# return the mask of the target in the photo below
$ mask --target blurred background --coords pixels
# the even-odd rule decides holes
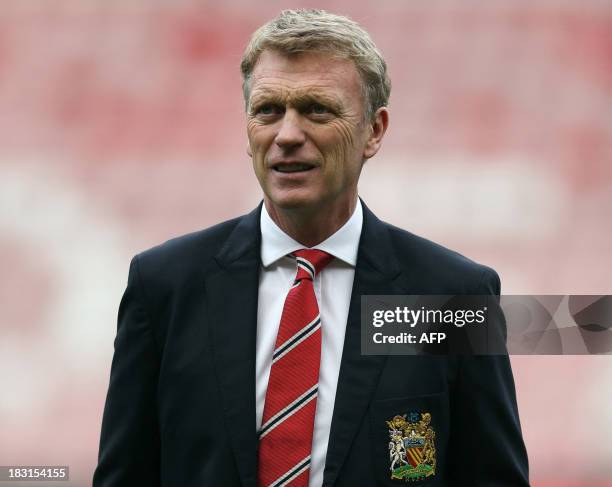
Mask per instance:
[[[251,32],[284,8],[316,7],[351,16],[369,31],[388,61],[392,81],[391,126],[380,154],[365,165],[360,192],[367,204],[383,219],[452,248],[499,271],[505,294],[612,294],[612,2],[606,0],[506,2],[502,1],[393,1],[249,2],[238,0],[188,2],[4,0],[0,6],[0,370],[0,464],[70,464],[73,487],[89,485],[96,460],[102,410],[108,382],[119,301],[126,283],[129,260],[134,254],[167,239],[249,211],[262,197],[247,156],[239,61]],[[530,458],[532,484],[537,487],[612,486],[612,357],[606,356],[512,357],[523,430]]]

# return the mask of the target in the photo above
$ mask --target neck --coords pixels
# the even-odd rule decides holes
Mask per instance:
[[[306,247],[312,247],[322,242],[331,236],[347,222],[355,209],[357,202],[356,196],[354,199],[341,205],[335,205],[331,208],[327,207],[321,208],[280,208],[274,205],[268,198],[264,198],[264,203],[271,218],[282,231],[298,242]]]

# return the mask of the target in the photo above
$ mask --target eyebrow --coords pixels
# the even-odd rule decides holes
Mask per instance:
[[[340,110],[343,105],[341,100],[337,97],[323,94],[316,91],[299,92],[289,97],[283,95],[277,90],[263,88],[251,95],[250,106],[257,106],[263,103],[276,103],[282,105],[287,104],[299,108],[303,108],[316,103],[324,105],[335,110]]]

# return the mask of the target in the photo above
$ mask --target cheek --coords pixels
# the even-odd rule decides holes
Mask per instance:
[[[342,123],[339,123],[334,127],[335,131],[335,138],[337,142],[338,150],[344,154],[344,157],[354,157],[356,140],[358,139],[357,127],[350,123],[346,122]]]
[[[267,151],[268,145],[263,143],[259,138],[255,140],[250,140],[250,144],[252,155],[254,165],[261,165],[264,163]]]
[[[267,127],[259,125],[254,122],[247,123],[247,134],[251,148],[254,154],[259,153],[263,150],[268,146],[269,146],[269,142],[273,137],[271,130]]]
[[[361,170],[362,162],[363,147],[360,147],[362,134],[357,127],[350,124],[339,124],[335,128],[333,140],[328,145],[328,156],[329,165],[326,172],[328,182],[338,189],[355,184],[358,179]]]
[[[357,139],[356,128],[348,124],[336,124],[333,129],[325,140],[326,153],[330,155],[329,162],[334,166],[333,170],[337,172],[345,172],[347,165],[351,165],[356,159],[360,157],[358,148],[355,143]]]
[[[356,127],[351,124],[346,123],[338,126],[338,133],[342,140],[344,145],[347,149],[354,146],[357,133]]]

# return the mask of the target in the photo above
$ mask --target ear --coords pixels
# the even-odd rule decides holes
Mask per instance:
[[[249,157],[252,157],[252,151],[250,146],[250,142],[247,137],[247,145],[246,150]]]
[[[371,132],[364,149],[364,158],[368,159],[374,156],[380,148],[382,144],[382,140],[388,127],[389,121],[389,110],[385,107],[381,107],[376,112],[373,119],[370,123]]]

